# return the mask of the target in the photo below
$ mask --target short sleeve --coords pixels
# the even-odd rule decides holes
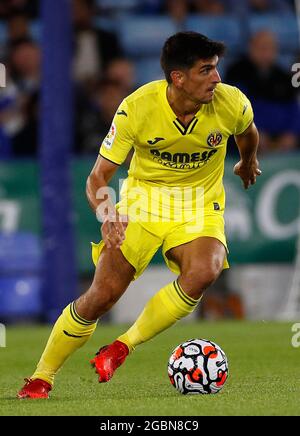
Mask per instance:
[[[236,126],[234,134],[237,135],[241,134],[249,127],[253,120],[254,116],[252,106],[248,98],[239,90],[238,89],[239,97],[238,110]]]
[[[105,158],[116,164],[121,165],[125,160],[134,143],[134,138],[135,138],[133,125],[134,125],[133,113],[129,111],[128,105],[125,99],[123,101],[116,112],[109,131],[102,143],[100,149],[100,155]]]

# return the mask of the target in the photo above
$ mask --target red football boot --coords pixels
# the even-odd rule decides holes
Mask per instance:
[[[107,382],[111,379],[115,371],[125,360],[129,352],[127,345],[122,342],[118,341],[114,341],[112,344],[102,347],[96,355],[96,357],[90,361],[91,365],[96,369],[96,372],[99,376],[99,383]]]
[[[22,399],[28,398],[33,399],[48,399],[49,397],[49,392],[51,391],[52,387],[49,383],[43,380],[39,379],[34,379],[34,380],[25,378],[26,382],[22,389],[21,389],[17,395],[17,398]]]

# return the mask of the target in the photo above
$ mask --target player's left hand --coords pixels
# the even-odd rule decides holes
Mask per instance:
[[[242,179],[243,183],[245,189],[249,189],[250,185],[254,185],[256,182],[256,177],[261,175],[262,172],[259,168],[259,164],[258,160],[255,158],[249,162],[239,161],[234,167],[234,174],[239,176]]]
[[[114,210],[110,210],[104,218],[103,223],[101,227],[101,231],[103,240],[107,247],[108,248],[119,249],[125,239],[125,231],[128,225],[128,217],[125,215],[119,215],[118,211]]]

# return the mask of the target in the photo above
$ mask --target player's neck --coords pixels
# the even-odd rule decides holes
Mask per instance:
[[[202,105],[201,103],[196,103],[189,99],[186,95],[175,88],[170,84],[167,89],[167,94],[166,92],[168,102],[173,111],[181,122],[187,125],[190,121],[200,109]]]

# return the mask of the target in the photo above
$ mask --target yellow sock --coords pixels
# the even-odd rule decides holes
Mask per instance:
[[[70,355],[86,343],[89,338],[93,333],[97,325],[97,321],[89,321],[85,320],[78,315],[75,308],[75,303],[73,302],[65,308],[60,316],[57,320],[53,328],[45,349],[42,355],[35,371],[31,378],[36,379],[38,378],[46,381],[52,385],[54,381],[54,377],[65,361]]]
[[[126,344],[131,352],[136,346],[152,338],[172,325],[177,321],[191,313],[195,308],[200,299],[199,300],[195,300],[187,295],[180,286],[177,280],[165,286],[148,301],[143,311],[136,321],[129,330],[118,338],[118,340]]]

